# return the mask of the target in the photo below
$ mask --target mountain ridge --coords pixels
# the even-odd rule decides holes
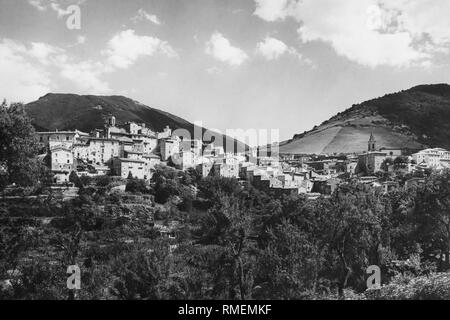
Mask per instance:
[[[156,132],[162,132],[167,125],[172,129],[186,129],[194,138],[194,132],[195,128],[194,124],[182,118],[165,111],[148,106],[140,102],[121,95],[101,96],[103,95],[82,95],[67,93],[48,93],[37,100],[33,102],[26,104],[25,108],[32,121],[33,126],[39,131],[69,130],[73,130],[77,129],[81,131],[88,132],[103,126],[107,118],[111,115],[115,116],[119,125],[129,121],[140,123],[144,123],[151,129]],[[239,145],[242,149],[248,147],[242,142],[227,136],[223,135],[224,149],[227,146]],[[207,129],[201,128],[203,134]]]
[[[296,135],[291,139],[280,143],[280,153],[307,154],[361,153],[367,150],[367,142],[371,133],[375,135],[378,147],[410,149],[414,150],[429,147],[441,147],[450,149],[450,85],[442,83],[441,84],[421,85],[356,104],[316,126],[312,130]]]

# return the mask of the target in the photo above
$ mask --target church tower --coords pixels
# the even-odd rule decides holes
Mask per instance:
[[[370,138],[368,142],[368,151],[371,152],[375,152],[376,150],[376,142],[375,138],[373,134],[373,133],[372,131]]]
[[[110,127],[115,127],[116,125],[116,119],[113,115],[109,115],[105,120],[104,126],[105,128]]]

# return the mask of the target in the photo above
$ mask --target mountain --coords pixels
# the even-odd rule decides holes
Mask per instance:
[[[161,132],[168,125],[172,129],[187,129],[194,138],[194,124],[188,121],[169,113],[150,107],[126,97],[122,96],[97,96],[91,95],[57,94],[50,93],[28,104],[25,107],[28,114],[32,119],[34,127],[39,131],[70,130],[77,129],[84,132],[89,132],[95,128],[99,128],[103,126],[107,117],[111,115],[115,116],[118,124],[122,124],[128,121],[133,121],[139,123],[144,123],[154,131]],[[224,146],[237,144],[241,147],[247,147],[242,143],[224,135]],[[205,128],[201,128],[205,132]]]
[[[367,150],[367,143],[371,133],[374,134],[378,147],[420,149],[428,147],[439,147],[450,149],[450,84],[436,84],[434,85],[421,85],[396,93],[391,94],[355,105],[315,127],[310,131],[296,135],[291,140],[280,142],[280,153],[308,154],[360,153]]]

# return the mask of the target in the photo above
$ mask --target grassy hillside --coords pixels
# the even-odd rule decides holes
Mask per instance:
[[[312,130],[295,136],[291,140],[280,143],[280,153],[308,153],[312,154],[329,153],[357,153],[367,150],[367,143],[369,136],[373,132],[377,141],[378,147],[418,149],[428,147],[441,147],[450,149],[450,86],[446,84],[439,84],[435,85],[423,85],[368,101],[355,105],[350,108],[326,121]]]

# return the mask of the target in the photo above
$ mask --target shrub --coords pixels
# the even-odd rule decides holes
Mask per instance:
[[[143,194],[150,193],[150,190],[145,181],[146,180],[130,179],[127,184],[126,187],[126,192],[137,193],[141,193]]]
[[[112,181],[111,177],[105,175],[103,176],[96,177],[96,185],[100,187],[107,187]]]
[[[397,276],[389,284],[382,287],[378,292],[372,291],[366,292],[366,296],[370,299],[383,300],[450,300],[450,273],[436,273],[428,276],[413,277]]]

